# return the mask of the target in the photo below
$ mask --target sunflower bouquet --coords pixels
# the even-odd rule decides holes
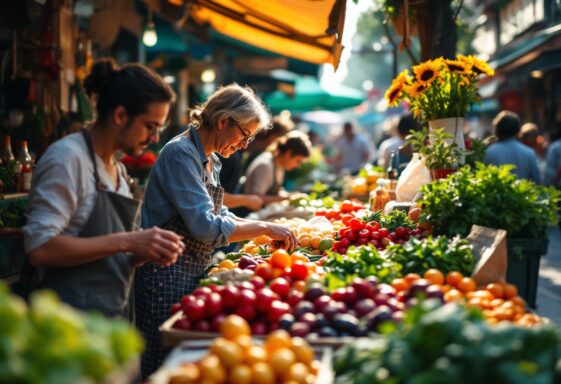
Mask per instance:
[[[396,106],[404,99],[409,101],[411,110],[414,116],[426,121],[452,117],[461,117],[465,115],[472,104],[480,102],[476,82],[481,75],[493,76],[494,72],[486,62],[473,56],[458,55],[455,60],[440,58],[429,60],[412,67],[413,74],[409,75],[409,70],[405,70],[396,77],[386,92],[385,97],[390,106]]]

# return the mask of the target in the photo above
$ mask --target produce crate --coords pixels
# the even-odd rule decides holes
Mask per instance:
[[[159,369],[148,378],[147,384],[168,384],[172,372],[182,364],[189,362],[193,362],[202,357],[206,354],[213,340],[202,340],[194,341],[184,342],[178,345],[170,354]],[[332,350],[327,347],[314,347],[316,357],[321,363],[321,367],[316,378],[315,384],[332,384],[334,379],[334,374],[332,368]]]
[[[169,348],[174,347],[184,342],[189,341],[211,340],[219,336],[219,334],[214,332],[205,332],[182,330],[173,328],[174,323],[183,316],[182,311],[178,311],[163,323],[159,328],[160,333],[163,346]],[[315,347],[327,347],[338,348],[348,343],[352,342],[356,339],[352,337],[321,337],[313,339],[305,339],[309,344]],[[265,338],[262,336],[254,336],[254,338],[260,339]]]
[[[541,256],[547,254],[548,245],[549,239],[507,239],[508,262],[507,275],[507,282],[511,283],[516,285],[520,296],[525,299],[530,307],[536,309],[536,304],[537,288],[539,276],[539,271]]]

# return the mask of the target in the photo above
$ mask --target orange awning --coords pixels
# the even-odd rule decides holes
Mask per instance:
[[[316,64],[331,63],[336,70],[338,65],[343,47],[341,43],[344,23],[346,0],[189,0],[187,5],[190,19],[200,25],[209,25],[218,32],[257,47],[285,56]]]

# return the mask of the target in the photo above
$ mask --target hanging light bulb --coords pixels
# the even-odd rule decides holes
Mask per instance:
[[[156,34],[155,25],[152,19],[152,12],[149,8],[148,13],[148,19],[143,35],[143,42],[145,46],[151,47],[155,45],[156,45],[158,39]]]
[[[205,69],[201,74],[201,81],[204,83],[210,83],[214,82],[216,78],[216,74],[214,70],[211,68],[207,68],[209,69]]]

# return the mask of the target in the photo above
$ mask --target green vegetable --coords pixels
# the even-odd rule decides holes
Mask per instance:
[[[413,237],[403,244],[395,244],[388,247],[386,251],[386,256],[395,263],[401,265],[403,275],[410,273],[416,273],[422,275],[429,269],[434,268],[438,269],[445,274],[452,271],[456,271],[460,272],[464,275],[470,275],[473,271],[475,264],[475,259],[472,250],[471,244],[466,240],[462,239],[458,236],[450,239],[444,236],[434,238],[430,237],[421,240]]]
[[[473,224],[507,230],[509,238],[519,238],[538,239],[545,238],[550,227],[557,224],[558,218],[557,207],[561,199],[561,192],[552,187],[539,186],[528,180],[520,180],[510,172],[514,166],[506,165],[499,167],[478,163],[474,170],[468,165],[446,179],[435,181],[422,187],[421,191],[423,198],[418,202],[422,207],[421,222],[426,220],[433,225],[433,233],[453,236],[457,234],[465,236],[469,233]]]
[[[86,314],[61,303],[53,293],[47,291],[33,293],[29,309],[20,298],[10,294],[4,284],[0,284],[0,368],[0,383],[51,383],[55,384],[93,382],[102,382],[108,374],[118,369],[143,350],[143,340],[137,331],[129,324],[123,320],[105,318],[99,314]]]
[[[342,255],[334,252],[328,252],[328,256],[323,268],[326,273],[324,277],[324,284],[331,290],[346,286],[355,278],[360,277],[376,276],[382,281],[389,282],[400,275],[401,266],[380,255],[373,245],[363,245],[357,247],[351,246],[348,250],[346,255]]]
[[[394,210],[388,215],[381,217],[380,224],[381,227],[386,228],[391,232],[395,231],[395,229],[401,226],[411,229],[415,229],[416,223],[411,220],[406,213],[400,210]]]
[[[531,328],[521,328],[511,324],[489,325],[484,322],[480,311],[455,304],[448,304],[439,308],[433,300],[427,300],[407,311],[404,321],[385,338],[367,339],[347,345],[336,352],[334,363],[337,384],[358,383],[424,384],[441,383],[469,384],[474,383],[527,384],[558,383],[561,377],[561,336],[554,326],[543,326]]]
[[[0,228],[17,228],[21,227],[25,224],[26,220],[25,214],[27,213],[28,209],[28,202],[27,198],[20,198],[16,199],[12,199],[8,200],[0,201]]]

